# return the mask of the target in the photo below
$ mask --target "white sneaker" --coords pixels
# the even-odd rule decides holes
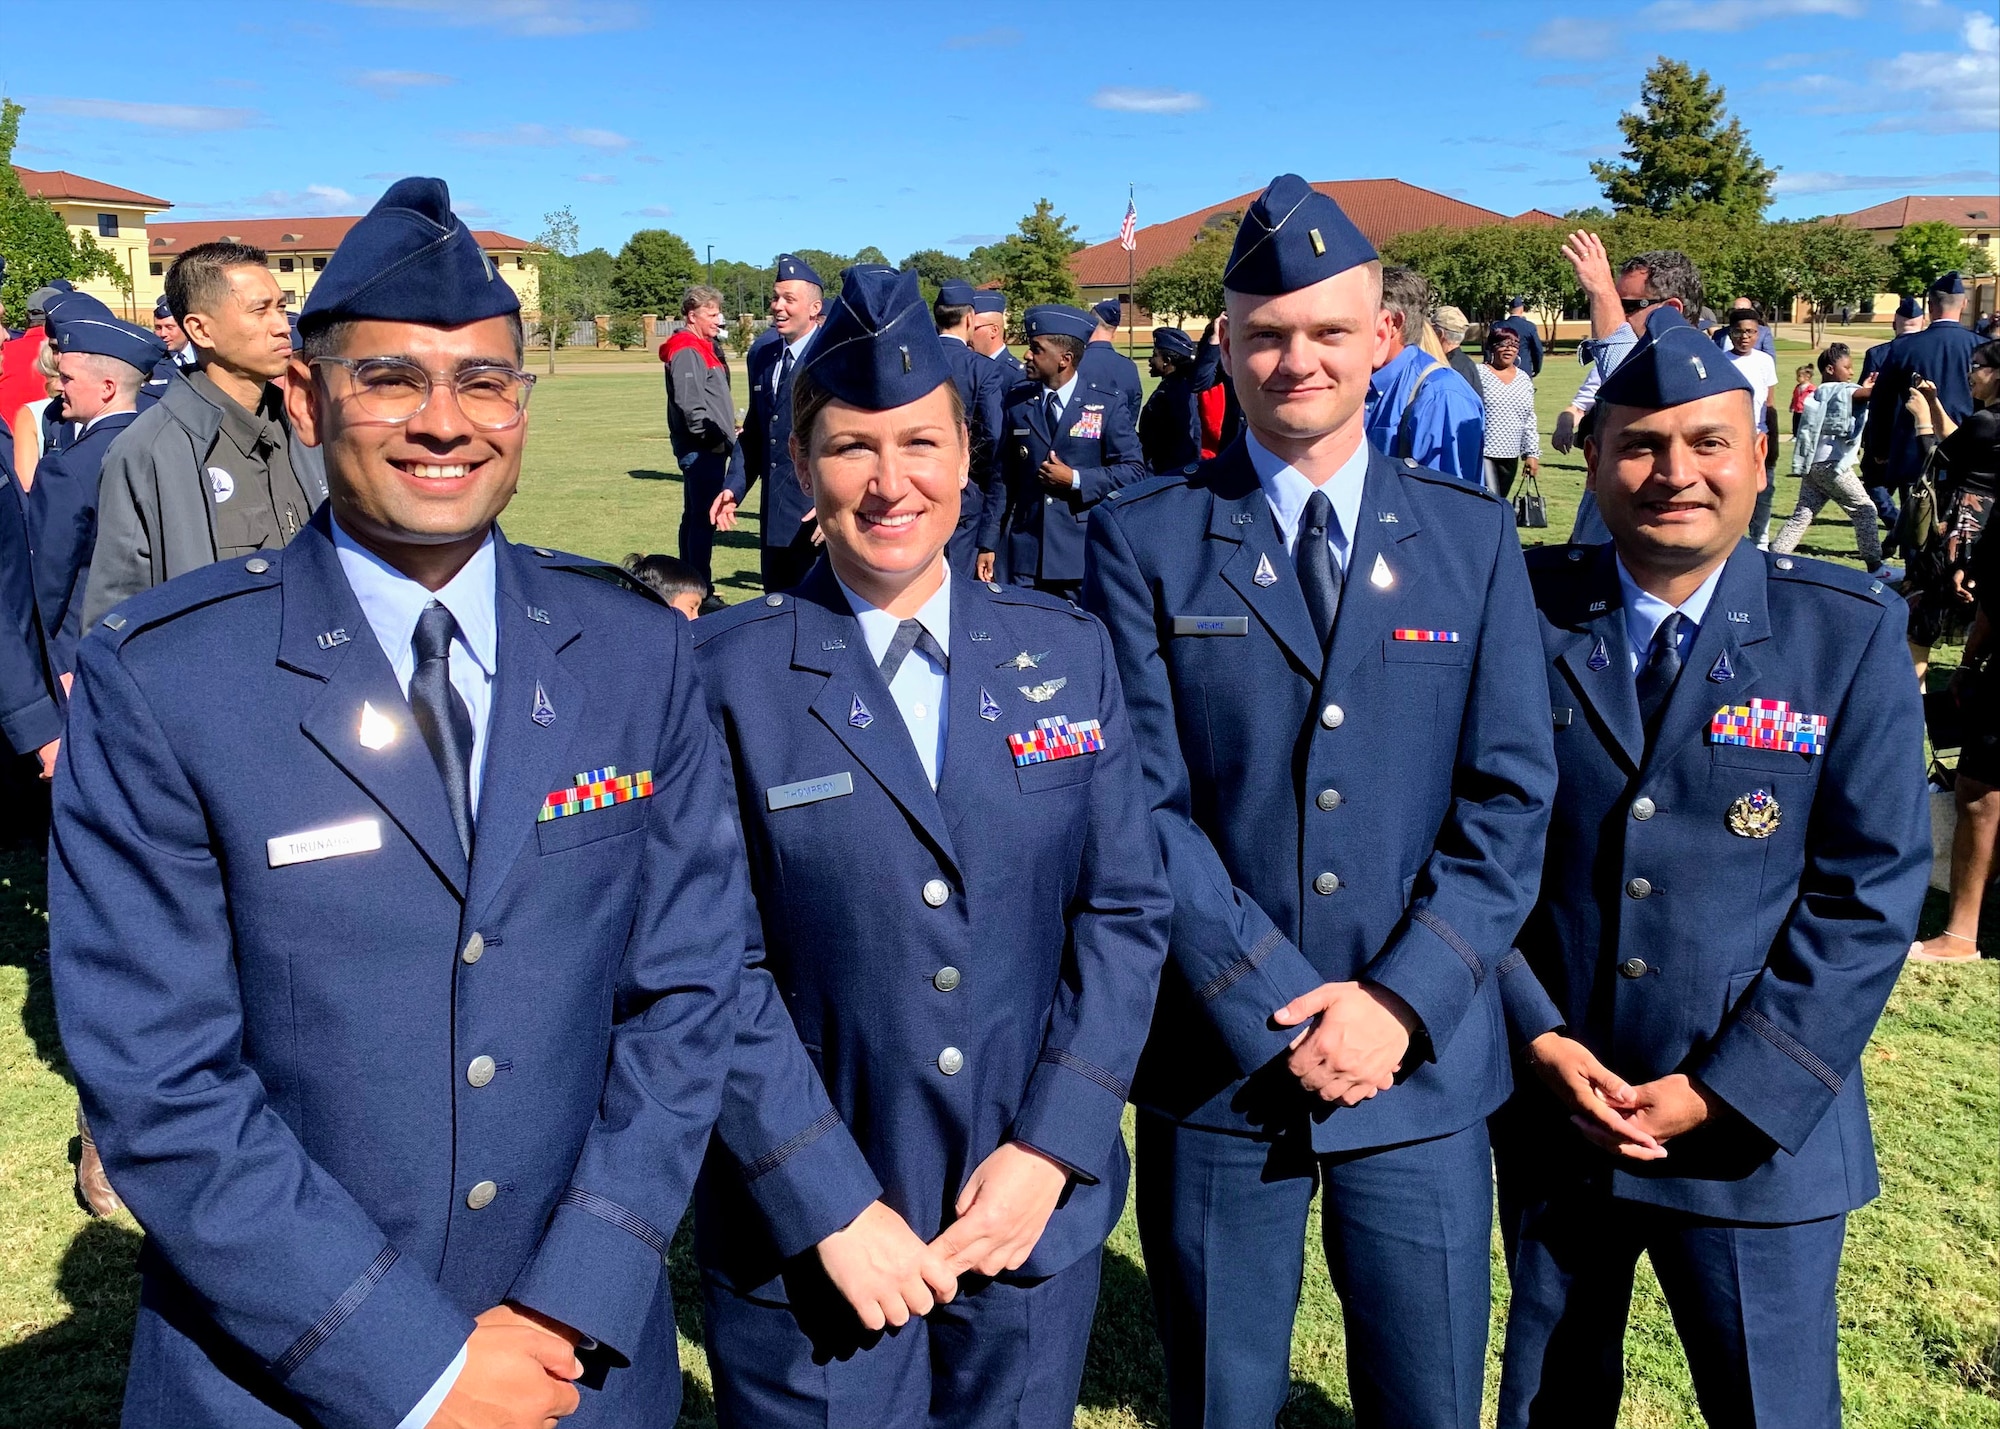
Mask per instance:
[[[1758,541],[1756,544],[1758,551],[1770,551],[1770,540],[1766,538]]]

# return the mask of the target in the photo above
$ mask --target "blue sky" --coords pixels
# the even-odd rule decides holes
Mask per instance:
[[[28,107],[15,160],[28,167],[61,168],[172,199],[172,219],[361,212],[395,176],[441,174],[468,222],[533,238],[547,210],[572,206],[586,245],[616,248],[634,228],[665,226],[717,254],[762,262],[785,247],[965,250],[1000,235],[1045,195],[1093,242],[1115,235],[1132,182],[1142,223],[1162,220],[1255,188],[1284,169],[1315,179],[1399,177],[1499,211],[1562,210],[1598,200],[1586,163],[1617,150],[1616,120],[1655,54],[1681,57],[1716,78],[1765,160],[1781,170],[1773,217],[1847,211],[1907,192],[1995,193],[2000,179],[2000,5],[1994,0],[1659,0],[1605,4],[1220,0],[942,7],[915,3],[793,4],[762,0],[656,5],[624,0],[295,0],[245,7],[104,1],[92,10],[93,38],[65,52],[78,62],[13,69],[5,90]],[[75,1],[11,0],[9,31],[54,36],[74,29]]]

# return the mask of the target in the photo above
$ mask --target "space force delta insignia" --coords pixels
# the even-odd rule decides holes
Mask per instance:
[[[1792,710],[1787,702],[1752,699],[1747,705],[1725,706],[1717,710],[1709,726],[1709,743],[1810,755],[1822,754],[1829,729],[1828,717]]]
[[[1007,739],[1015,764],[1021,767],[1099,752],[1105,747],[1100,721],[1094,719],[1073,724],[1061,715],[1038,721],[1033,731],[1025,734],[1010,734]]]
[[[537,814],[537,822],[543,822],[650,796],[654,793],[653,773],[649,770],[635,775],[620,775],[614,765],[578,774],[572,787],[555,790],[548,794]]]

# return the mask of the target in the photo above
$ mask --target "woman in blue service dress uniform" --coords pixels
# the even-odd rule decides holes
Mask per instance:
[[[1171,906],[1147,809],[1108,636],[1098,622],[1056,597],[951,573],[944,558],[970,461],[965,413],[913,273],[856,265],[795,383],[793,445],[826,541],[823,556],[800,587],[702,619],[693,631],[704,687],[729,754],[776,1000],[747,999],[722,1114],[698,1195],[697,1245],[719,1423],[731,1427],[1050,1429],[1071,1425],[1098,1288],[1101,1247],[1125,1203],[1128,1168],[1119,1120],[1153,1006]]]

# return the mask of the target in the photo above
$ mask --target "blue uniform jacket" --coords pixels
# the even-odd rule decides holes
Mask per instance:
[[[1170,961],[1134,1100],[1192,1125],[1279,1134],[1310,1123],[1313,1146],[1327,1152],[1395,1144],[1464,1129],[1499,1105],[1511,1084],[1495,975],[1533,901],[1555,772],[1550,730],[1541,718],[1534,611],[1509,508],[1476,487],[1371,453],[1337,624],[1324,659],[1269,503],[1240,441],[1189,477],[1161,477],[1107,501],[1093,521],[1084,602],[1111,630],[1175,900]],[[1361,978],[1403,996],[1423,1022],[1400,1085],[1350,1109],[1306,1095],[1281,1060],[1295,1032],[1273,1026],[1271,1013],[1321,984]],[[1398,640],[1397,629],[1453,633],[1454,641]]]
[[[694,628],[704,685],[731,758],[770,965],[785,1000],[773,1012],[794,1060],[740,1044],[701,1193],[698,1243],[704,1265],[744,1291],[772,1280],[782,1261],[844,1225],[878,1194],[927,1240],[947,1226],[967,1177],[1002,1141],[1020,1140],[1072,1168],[1073,1184],[1017,1277],[1049,1276],[1099,1246],[1125,1206],[1127,1167],[1119,1120],[1146,1031],[1165,947],[1169,900],[1155,847],[1132,835],[1146,826],[1143,780],[1106,634],[1098,623],[1049,595],[952,577],[948,734],[934,792],[858,625],[823,559],[796,592],[709,616]],[[1007,741],[1054,717],[1102,721],[1103,750],[1017,767]],[[838,1113],[821,1117],[791,1096],[801,1041]],[[939,1057],[956,1047],[963,1067],[948,1075]]]
[[[1135,430],[1118,391],[1094,386],[1080,376],[1054,433],[1048,427],[1045,389],[1037,380],[1018,383],[1009,391],[1003,413],[1005,472],[1008,496],[1005,566],[1015,581],[1080,581],[1084,574],[1084,547],[1090,511],[1114,489],[1143,480],[1146,474]],[[1042,482],[1038,470],[1051,451],[1078,472],[1081,485],[1060,494]]]
[[[1000,475],[1003,405],[1013,378],[998,363],[977,353],[962,341],[946,340],[941,344],[965,409],[971,448],[969,480],[962,490],[958,531],[972,533],[977,550],[996,551],[1005,507],[1005,484]]]
[[[509,1296],[575,1327],[604,1347],[585,1359],[610,1375],[571,1423],[628,1426],[671,1422],[680,1384],[664,1252],[686,1205],[719,1102],[751,914],[720,755],[695,678],[685,622],[573,558],[497,542],[498,664],[474,854],[467,868],[435,765],[338,561],[322,515],[282,552],[214,564],[125,601],[85,638],[56,787],[50,876],[51,968],[62,1036],[108,1175],[148,1233],[125,1425],[394,1427],[458,1353],[476,1314]],[[652,777],[653,794],[541,822],[547,796],[606,766]],[[360,822],[380,847],[288,862],[273,839]],[[387,743],[362,744],[364,702],[394,726]]]
[[[1924,329],[1895,338],[1881,364],[1868,405],[1868,424],[1863,433],[1866,451],[1886,455],[1889,477],[1899,484],[1916,479],[1923,466],[1922,452],[1912,421],[1903,403],[1915,379],[1927,378],[1935,384],[1943,410],[1961,424],[1973,410],[1970,386],[1970,354],[1982,341],[1960,322],[1937,319]]]
[[[1202,343],[1191,367],[1159,381],[1142,410],[1137,428],[1146,465],[1153,474],[1190,473],[1202,460],[1201,394],[1215,385],[1220,373],[1220,344]]]
[[[81,613],[96,534],[96,508],[100,469],[112,441],[138,416],[136,410],[105,415],[60,452],[45,456],[36,468],[36,479],[26,504],[33,550],[35,598],[46,637],[49,661],[57,674],[73,671],[76,646],[82,635]]]
[[[1112,342],[1093,340],[1086,345],[1078,370],[1084,382],[1119,392],[1126,399],[1128,420],[1136,430],[1138,424],[1144,392],[1142,379],[1138,365]]]
[[[1000,364],[1006,371],[1005,375],[1010,382],[1017,382],[1026,378],[1026,371],[1020,359],[1013,354],[1010,349],[1004,347],[990,359]]]
[[[779,384],[780,360],[787,343],[774,327],[765,329],[744,357],[750,393],[739,449],[741,460],[732,460],[725,488],[741,503],[751,485],[761,478],[766,483],[762,513],[762,545],[788,547],[798,536],[801,523],[812,506],[811,496],[801,488],[790,454],[792,407],[790,379]],[[810,356],[810,341],[802,357],[795,360],[794,371]]]
[[[13,474],[11,429],[0,419],[0,740],[16,754],[30,753],[62,735],[63,718],[48,665],[33,590],[31,550],[27,530],[25,502]]]
[[[1799,557],[1771,557],[1743,541],[1728,561],[1648,752],[1643,738],[1611,546],[1542,548],[1528,557],[1538,603],[1560,773],[1540,898],[1501,982],[1512,1033],[1522,1042],[1561,1025],[1633,1084],[1681,1070],[1707,1084],[1736,1114],[1672,1142],[1663,1162],[1612,1162],[1583,1141],[1539,1084],[1526,1078],[1495,1130],[1532,1175],[1601,1178],[1616,1196],[1729,1220],[1784,1224],[1856,1209],[1879,1189],[1859,1060],[1914,937],[1931,861],[1920,703],[1907,656],[1903,602],[1864,573]],[[1714,743],[1708,731],[1716,712],[1759,698],[1829,719],[1824,751],[1814,755]],[[1731,812],[1759,790],[1775,797],[1779,822],[1766,838],[1731,832]]]

